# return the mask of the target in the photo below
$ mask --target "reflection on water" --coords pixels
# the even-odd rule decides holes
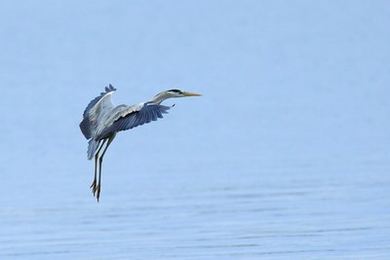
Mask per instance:
[[[132,176],[120,176],[126,179],[109,185],[100,204],[95,203],[92,197],[85,194],[74,196],[57,204],[48,197],[46,206],[35,206],[25,201],[20,205],[8,204],[0,209],[1,225],[0,258],[57,259],[157,259],[257,259],[262,256],[266,258],[358,258],[365,259],[375,257],[386,258],[390,251],[389,241],[390,227],[388,213],[387,185],[390,180],[384,172],[379,171],[369,172],[363,171],[345,175],[334,182],[339,173],[323,174],[315,169],[286,169],[273,172],[240,172],[235,178],[224,178],[224,173],[210,181],[205,181],[206,172],[198,173],[199,181],[191,183],[177,173],[176,177],[160,182],[157,189],[140,184],[138,188],[134,186],[132,191],[113,188],[124,187],[123,181],[131,183]],[[70,194],[77,193],[70,185]]]

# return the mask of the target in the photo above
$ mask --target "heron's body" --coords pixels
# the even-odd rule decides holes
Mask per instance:
[[[130,106],[126,105],[122,105],[114,106],[111,101],[111,96],[116,89],[110,84],[101,94],[89,103],[83,114],[83,119],[80,124],[80,128],[83,134],[88,141],[88,159],[95,157],[95,173],[93,182],[91,186],[93,193],[99,202],[101,186],[101,168],[103,157],[108,147],[115,137],[117,132],[130,129],[158,119],[162,117],[172,107],[161,105],[161,102],[169,98],[191,96],[199,96],[199,94],[187,92],[176,89],[165,91],[158,94],[150,101]]]

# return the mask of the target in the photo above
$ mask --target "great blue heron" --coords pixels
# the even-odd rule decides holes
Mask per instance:
[[[177,89],[171,89],[160,93],[154,96],[152,100],[134,105],[130,106],[126,105],[113,106],[111,99],[111,95],[116,90],[110,83],[101,94],[90,102],[83,113],[83,119],[80,124],[80,128],[83,134],[88,141],[88,159],[90,160],[95,156],[95,164],[94,179],[90,187],[94,196],[99,201],[101,186],[101,168],[104,154],[115,137],[117,132],[130,129],[158,119],[164,117],[161,115],[167,112],[172,107],[161,105],[161,102],[169,98],[185,97],[190,96],[200,96],[200,94],[188,92]]]

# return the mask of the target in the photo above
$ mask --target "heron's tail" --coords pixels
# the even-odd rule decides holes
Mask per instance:
[[[89,139],[88,146],[88,153],[87,151],[88,156],[88,160],[91,160],[95,154],[96,151],[98,147],[99,142],[94,140],[93,137],[90,141]]]

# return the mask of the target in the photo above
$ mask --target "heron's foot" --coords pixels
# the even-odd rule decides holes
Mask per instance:
[[[96,197],[98,203],[99,201],[101,189],[101,187],[99,183],[97,186],[96,184],[96,191],[95,192],[97,193],[94,194]]]
[[[96,190],[96,185],[97,187],[96,183],[96,179],[95,181],[94,179],[90,187],[92,190],[93,195],[95,196]]]

